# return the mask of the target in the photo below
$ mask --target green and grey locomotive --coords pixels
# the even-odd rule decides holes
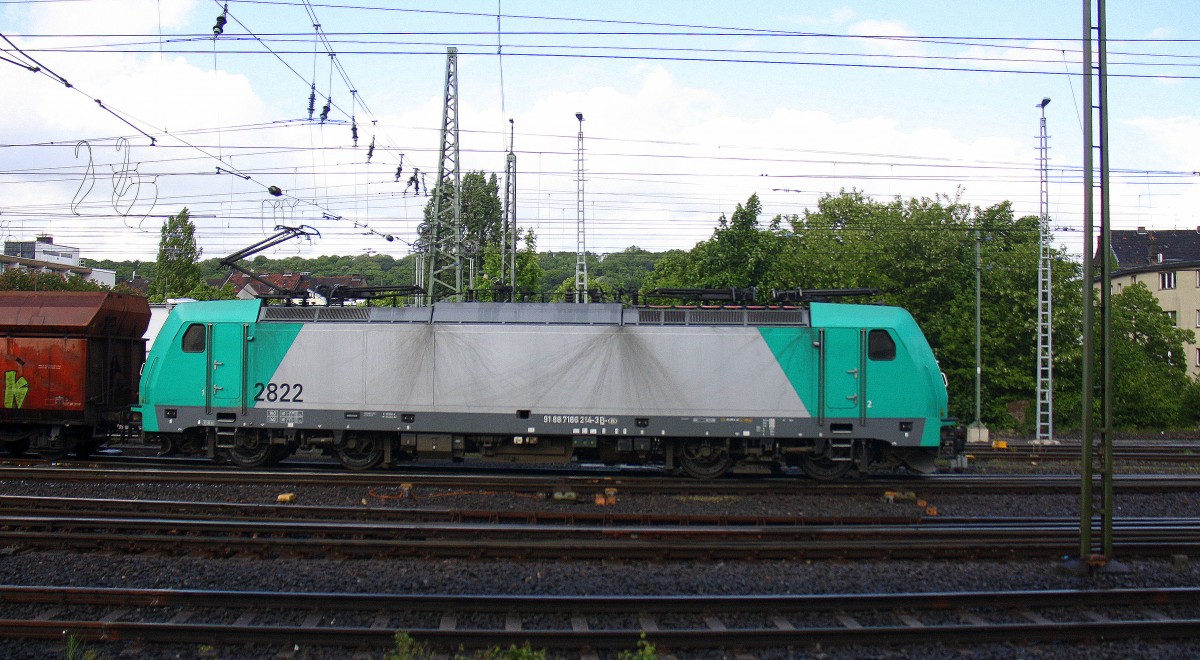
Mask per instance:
[[[835,479],[883,465],[932,472],[937,455],[961,451],[961,436],[947,413],[947,388],[929,344],[908,312],[896,307],[819,303],[787,308],[656,308],[601,304],[531,304],[439,303],[429,307],[280,307],[253,301],[190,302],[176,306],[155,340],[144,369],[137,406],[144,432],[170,451],[225,456],[245,468],[269,465],[301,449],[324,449],[353,470],[419,459],[455,459],[476,455],[495,460],[550,462],[594,461],[612,464],[658,464],[700,478],[718,477],[737,465],[796,466],[817,479]]]

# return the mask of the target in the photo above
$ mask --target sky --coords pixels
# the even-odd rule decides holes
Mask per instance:
[[[776,215],[802,215],[826,195],[855,189],[876,200],[944,195],[981,208],[1009,200],[1018,216],[1040,213],[1038,137],[1042,98],[1049,139],[1048,198],[1055,243],[1077,255],[1083,247],[1083,5],[1059,0],[960,1],[556,2],[537,0],[230,0],[0,0],[0,79],[8,104],[0,132],[0,231],[7,240],[30,240],[42,232],[94,259],[154,260],[163,219],[188,207],[205,257],[222,257],[264,239],[279,225],[312,227],[321,237],[285,242],[263,254],[273,258],[327,254],[409,254],[441,160],[448,46],[457,48],[457,116],[460,169],[503,175],[510,139],[517,159],[517,221],[537,234],[539,249],[575,251],[578,239],[577,135],[584,133],[583,215],[587,250],[607,254],[635,245],[653,251],[692,247],[753,193],[761,198],[764,223]],[[1107,1],[1109,153],[1113,229],[1200,229],[1200,15],[1187,0]],[[222,33],[213,29],[227,6]],[[419,169],[419,192],[409,181]]]

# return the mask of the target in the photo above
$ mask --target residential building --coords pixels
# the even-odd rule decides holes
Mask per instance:
[[[245,299],[280,297],[284,292],[305,292],[304,298],[291,298],[292,304],[309,304],[323,305],[328,302],[322,292],[332,291],[339,287],[351,288],[368,286],[366,279],[360,275],[326,276],[315,276],[307,272],[295,273],[256,273],[257,281],[242,273],[233,271],[228,277],[218,280],[208,281],[210,285],[220,287],[227,283],[232,284],[238,298]],[[344,301],[351,304],[358,304],[359,300]]]
[[[1150,230],[1140,226],[1137,230],[1113,230],[1110,235],[1111,252],[1115,263],[1111,276],[1112,294],[1120,293],[1124,287],[1141,282],[1154,294],[1162,308],[1178,327],[1191,330],[1200,338],[1200,226],[1193,230]],[[1190,374],[1194,377],[1200,376],[1200,342],[1193,342],[1185,346]]]
[[[39,234],[34,241],[4,241],[4,254],[0,256],[0,273],[15,267],[58,273],[65,276],[74,274],[82,277],[86,280],[105,286],[112,287],[116,285],[116,272],[111,270],[86,267],[80,265],[80,248],[55,245],[52,236]]]

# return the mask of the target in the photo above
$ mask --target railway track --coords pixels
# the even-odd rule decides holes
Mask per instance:
[[[8,551],[59,550],[209,555],[214,556],[371,558],[392,557],[540,560],[726,560],[1006,558],[1054,558],[1072,554],[1078,543],[1078,520],[1058,518],[831,518],[724,516],[714,519],[596,513],[530,513],[345,509],[338,507],[289,508],[276,506],[165,502],[5,498],[0,513],[0,545]],[[1128,557],[1195,555],[1200,548],[1200,518],[1124,518],[1116,520],[1114,541]]]
[[[247,470],[218,466],[150,467],[110,467],[84,462],[74,462],[61,465],[0,465],[0,481],[87,481],[111,483],[162,484],[195,483],[199,484],[356,487],[374,487],[400,490],[418,488],[540,494],[548,497],[557,491],[590,495],[614,488],[623,493],[714,495],[877,493],[888,490],[919,490],[923,493],[1079,493],[1081,483],[1077,475],[1007,475],[941,474],[921,476],[875,476],[853,481],[823,482],[793,476],[775,477],[763,475],[734,476],[711,481],[665,476],[660,473],[595,473],[573,474],[560,470],[547,474],[525,471],[518,473],[482,471],[408,471],[394,470],[361,472],[302,469]],[[1114,476],[1114,488],[1119,492],[1188,492],[1200,490],[1200,475],[1149,475],[1131,474]]]
[[[1077,444],[1073,445],[1049,445],[1037,446],[1023,444],[1007,446],[1003,448],[993,447],[968,448],[966,453],[978,460],[986,460],[1076,461],[1080,459],[1081,447]],[[1200,466],[1200,442],[1193,444],[1149,445],[1116,445],[1113,449],[1113,457],[1115,461],[1193,464]]]
[[[666,595],[602,596],[422,595],[118,589],[0,585],[0,636],[55,640],[67,634],[83,640],[212,645],[257,644],[280,645],[293,652],[300,646],[330,646],[363,650],[392,648],[397,630],[435,648],[452,649],[530,644],[534,649],[632,650],[642,634],[662,650],[732,649],[741,650],[821,644],[914,644],[1029,641],[1100,641],[1132,638],[1200,638],[1200,588],[828,595]]]

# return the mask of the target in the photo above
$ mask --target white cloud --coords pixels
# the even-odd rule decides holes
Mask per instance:
[[[917,35],[902,21],[890,20],[867,19],[852,24],[849,28],[849,33],[866,37],[901,37],[896,39],[886,38],[863,39],[865,52],[901,56],[917,56],[926,54],[926,49],[922,43],[903,38]]]

